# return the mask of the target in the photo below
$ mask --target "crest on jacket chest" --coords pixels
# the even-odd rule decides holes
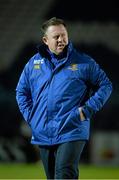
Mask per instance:
[[[79,70],[78,69],[78,64],[72,64],[67,68],[73,71]]]

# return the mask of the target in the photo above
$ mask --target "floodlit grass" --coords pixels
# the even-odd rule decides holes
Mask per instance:
[[[0,179],[46,179],[43,167],[41,163],[36,163],[38,164],[0,164]],[[80,179],[119,179],[119,167],[109,167],[103,166],[105,167],[100,166],[84,165],[80,165]]]

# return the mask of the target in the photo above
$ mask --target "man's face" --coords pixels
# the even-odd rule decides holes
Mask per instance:
[[[43,42],[49,47],[50,51],[56,54],[57,55],[63,52],[63,51],[65,47],[68,43],[68,34],[66,29],[62,24],[60,25],[55,25],[49,26],[46,32],[46,34],[43,38]]]

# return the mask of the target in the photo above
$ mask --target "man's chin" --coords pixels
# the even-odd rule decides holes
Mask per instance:
[[[60,48],[57,50],[57,54],[59,54],[63,52],[64,48]]]
[[[54,54],[59,55],[63,52],[64,49],[59,49],[56,51],[52,51]]]

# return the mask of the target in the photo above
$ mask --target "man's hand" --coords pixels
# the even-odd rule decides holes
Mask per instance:
[[[83,112],[81,107],[79,108],[80,120],[83,121],[86,119],[86,118]]]

